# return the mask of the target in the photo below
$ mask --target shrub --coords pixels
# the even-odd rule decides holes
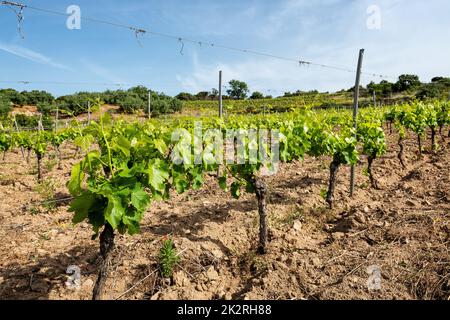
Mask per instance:
[[[39,112],[45,116],[49,116],[54,111],[52,110],[56,107],[51,104],[45,103],[39,103],[37,106],[37,108],[38,112]]]
[[[4,118],[8,116],[12,109],[11,102],[5,97],[0,95],[0,118]]]
[[[19,127],[28,128],[38,128],[39,126],[39,122],[40,116],[28,116],[21,114],[16,114],[15,118]],[[42,120],[42,124],[45,130],[49,130],[53,128],[53,121],[52,117],[43,115]]]
[[[40,103],[45,103],[50,104],[54,101],[54,97],[49,93],[45,91],[44,91],[33,90],[29,92],[25,91],[20,93],[22,94],[23,98],[22,104],[33,105],[37,105]]]
[[[140,110],[145,106],[145,102],[135,93],[129,93],[124,95],[118,99],[117,103],[120,107],[122,112],[129,113],[135,113]]]
[[[20,106],[25,104],[26,102],[26,100],[24,96],[20,93],[13,89],[1,89],[0,92],[0,96],[2,96],[13,104],[15,105],[19,105]]]
[[[182,110],[182,103],[180,100],[172,98],[163,94],[160,94],[153,92],[152,93],[151,112],[153,116],[158,116],[164,114],[179,112]],[[145,108],[145,112],[148,113],[148,108]]]
[[[424,85],[418,92],[416,95],[416,98],[422,100],[438,98],[441,96],[441,93],[437,87],[433,85]]]

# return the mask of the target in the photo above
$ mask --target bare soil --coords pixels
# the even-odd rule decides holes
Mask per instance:
[[[142,224],[142,233],[136,236],[117,236],[114,263],[106,287],[105,297],[109,299],[386,299],[450,299],[450,145],[447,141],[436,155],[428,151],[419,159],[414,136],[405,141],[407,168],[403,170],[397,158],[397,138],[395,134],[390,137],[389,153],[375,161],[373,170],[381,190],[372,189],[364,172],[367,160],[363,159],[357,169],[357,191],[353,198],[348,197],[349,167],[342,168],[339,173],[335,207],[329,210],[322,195],[327,186],[330,158],[315,159],[307,157],[304,161],[281,165],[278,175],[265,178],[269,188],[269,235],[268,254],[257,255],[258,217],[255,195],[246,194],[239,200],[234,200],[219,188],[213,177],[209,177],[201,190],[173,196],[171,200],[153,203]],[[35,163],[26,164],[19,151],[8,153],[0,168],[0,299],[90,299],[100,261],[98,240],[91,240],[92,232],[88,224],[72,225],[67,201],[40,204],[43,200],[69,198],[65,183],[69,178],[71,166],[79,160],[71,146],[65,145],[62,169],[58,170],[51,152],[44,162],[44,185],[37,188]],[[172,279],[161,279],[157,267],[157,258],[162,239],[167,235],[173,237],[181,259]],[[66,270],[71,264],[81,268],[81,288],[74,290],[64,285],[68,277]],[[373,290],[373,271],[379,269],[381,277],[379,290]]]

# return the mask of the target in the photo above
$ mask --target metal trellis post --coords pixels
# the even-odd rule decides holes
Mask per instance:
[[[222,90],[222,71],[219,71],[219,117],[223,118],[223,107]]]
[[[354,122],[355,138],[357,138],[357,118],[358,114],[359,98],[359,92],[361,73],[362,66],[364,53],[364,49],[361,49],[359,53],[358,64],[356,75],[355,87],[354,92],[354,99],[353,118]],[[355,177],[356,169],[354,165],[351,167],[350,190],[350,196],[352,197],[354,193],[355,185]]]
[[[148,118],[150,121],[151,117],[151,90],[149,90],[148,95]]]

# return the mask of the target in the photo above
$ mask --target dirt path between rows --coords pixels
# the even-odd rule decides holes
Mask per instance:
[[[336,207],[331,211],[321,196],[327,185],[329,158],[314,159],[307,157],[304,161],[281,165],[279,174],[266,178],[269,189],[269,234],[268,255],[257,256],[258,218],[256,201],[253,195],[245,195],[239,200],[234,200],[219,188],[213,178],[208,178],[202,190],[174,196],[170,201],[153,203],[143,222],[140,236],[118,236],[113,269],[106,287],[106,298],[114,299],[148,276],[120,299],[450,299],[450,144],[436,155],[428,153],[418,160],[416,143],[412,138],[406,141],[407,168],[403,171],[396,156],[397,149],[396,138],[394,134],[390,139],[389,152],[374,163],[374,173],[382,189],[374,190],[369,187],[368,177],[364,175],[365,159],[358,168],[357,189],[354,199],[348,197],[349,168],[341,168],[336,195]],[[50,193],[62,200],[69,196],[65,184],[69,177],[71,166],[78,161],[72,148],[65,145],[63,167],[59,171],[51,158],[45,159],[45,184],[38,189],[36,185],[34,164],[26,165],[19,152],[9,153],[0,167],[0,299],[90,299],[98,265],[98,242],[91,239],[92,231],[86,223],[73,227],[67,202],[40,205],[33,202],[45,200]],[[166,234],[173,237],[181,259],[172,281],[161,281],[154,272],[162,239]],[[81,288],[73,291],[65,285],[67,278],[66,270],[71,264],[81,268]]]

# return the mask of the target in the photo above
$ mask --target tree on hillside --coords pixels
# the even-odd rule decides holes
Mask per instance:
[[[209,95],[209,99],[214,100],[218,98],[219,96],[219,92],[216,88],[212,88],[212,89]]]
[[[371,81],[367,86],[367,89],[370,94],[373,94],[375,92],[377,94],[378,94],[380,90],[379,91],[379,87],[375,82]]]
[[[8,98],[2,95],[0,95],[0,118],[6,117],[8,115],[12,108],[11,107],[11,103]]]
[[[25,104],[26,102],[26,97],[25,97],[19,92],[13,89],[1,89],[0,91],[0,95],[7,99],[15,105],[21,106]]]
[[[208,96],[209,96],[209,92],[205,91],[200,91],[202,92],[198,92],[195,96],[196,99],[199,100],[207,100]]]
[[[419,77],[416,75],[414,75],[405,74],[400,76],[397,82],[395,83],[394,88],[396,92],[403,92],[409,90],[418,88],[421,84]]]
[[[135,113],[144,108],[147,104],[147,102],[143,100],[137,92],[133,91],[132,91],[127,94],[125,94],[118,99],[117,103],[120,107],[122,112],[130,114]],[[148,92],[147,95],[148,97]]]
[[[137,86],[129,89],[128,92],[133,94],[137,95],[141,100],[146,101],[148,100],[148,95],[149,89],[144,86]]]
[[[450,89],[450,78],[438,77],[433,78],[431,83],[423,84],[421,86],[417,92],[416,97],[419,99],[432,99],[430,98],[446,99],[449,97]]]
[[[425,84],[427,85],[423,85],[419,91],[417,92],[416,97],[417,99],[424,100],[430,99],[439,98],[441,97],[441,93],[438,88],[438,87],[433,84]]]
[[[242,100],[246,98],[249,91],[248,86],[245,82],[237,80],[231,80],[229,83],[230,89],[227,90],[227,94],[233,99],[238,100]]]
[[[364,86],[360,85],[359,88],[359,92],[360,96],[367,96],[368,93],[371,93],[368,87],[367,90]],[[353,95],[355,88],[355,86],[352,86],[351,88],[347,90],[347,93],[352,93]]]
[[[186,92],[182,92],[180,93],[174,97],[179,100],[186,101],[195,100],[195,99],[194,95],[191,94]]]
[[[437,85],[450,86],[450,78],[446,77],[436,77],[432,79],[432,84]]]
[[[433,77],[431,81],[432,83],[439,82],[445,79],[444,77],[439,76],[437,77]]]
[[[378,96],[382,96],[387,97],[391,95],[394,91],[394,84],[388,81],[384,80],[377,84],[373,82],[372,82],[367,85],[367,90],[370,95],[372,95],[374,91]]]
[[[383,96],[390,96],[393,92],[394,91],[393,89],[395,85],[392,83],[386,80],[384,80],[380,82],[379,87]]]
[[[250,97],[250,99],[263,99],[264,97],[264,96],[261,92],[255,91],[255,93],[254,91]]]
[[[24,98],[23,103],[30,105],[36,105],[40,103],[53,103],[55,99],[54,98],[51,94],[45,91],[33,90],[28,92],[26,91],[21,92],[21,94]]]
[[[38,112],[45,116],[47,116],[51,115],[51,114],[55,108],[52,104],[44,103],[39,103],[38,105],[37,103],[37,108]]]
[[[76,94],[58,97],[56,100],[56,103],[60,110],[63,110],[68,113],[76,116],[81,114],[85,112],[87,112],[88,107],[87,104],[88,99],[85,95],[80,93],[76,93]]]

